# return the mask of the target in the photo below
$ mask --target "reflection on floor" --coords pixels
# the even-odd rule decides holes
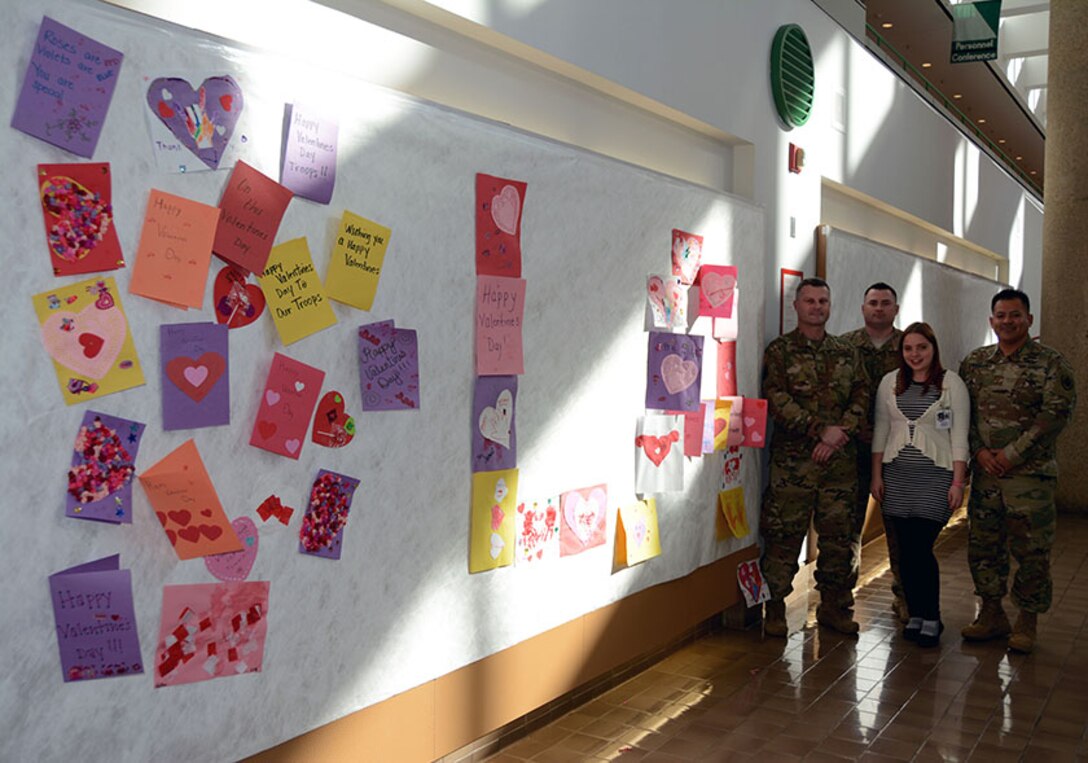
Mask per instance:
[[[815,625],[816,593],[793,596],[787,612],[792,634],[788,639],[762,639],[758,632],[719,631],[678,651],[645,672],[492,756],[493,763],[521,761],[719,761],[946,760],[1015,761],[1088,760],[1088,518],[1061,516],[1053,557],[1054,607],[1040,618],[1037,648],[1031,656],[1008,654],[1002,641],[970,645],[959,638],[959,629],[973,618],[976,604],[966,560],[966,522],[948,526],[937,545],[942,574],[942,608],[947,630],[938,648],[926,650],[902,639],[890,609],[890,578],[881,541],[866,547],[856,612],[863,630],[857,638],[846,638]],[[1016,613],[1006,598],[1010,619]]]

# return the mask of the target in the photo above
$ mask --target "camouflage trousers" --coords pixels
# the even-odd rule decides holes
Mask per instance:
[[[867,512],[870,495],[870,487],[872,474],[871,443],[866,443],[858,439],[857,443],[858,451],[857,460],[858,470],[858,514],[863,527]],[[890,521],[883,522],[889,565],[893,577],[891,589],[895,597],[906,600],[900,577],[899,560],[899,545],[894,523]]]
[[[857,516],[857,470],[854,448],[849,446],[833,456],[829,464],[817,465],[805,449],[775,449],[771,455],[770,483],[763,499],[760,521],[760,530],[764,546],[761,569],[773,598],[780,601],[792,591],[792,581],[798,570],[798,558],[811,521],[818,534],[818,554],[815,577],[822,599],[835,605],[848,607],[853,605],[853,591],[858,575],[861,523],[864,519]]]
[[[1010,568],[1009,551],[1019,564],[1012,584],[1012,600],[1020,609],[1041,614],[1049,609],[1052,597],[1052,582],[1050,572],[1050,552],[1056,531],[1056,509],[1054,503],[1055,479],[1050,477],[1016,476],[996,479],[979,469],[975,469],[968,510],[970,523],[968,557],[976,594],[985,598],[1000,598],[1006,594]]]

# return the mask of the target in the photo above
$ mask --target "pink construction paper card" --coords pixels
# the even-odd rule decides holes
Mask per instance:
[[[766,446],[767,400],[761,399],[746,398],[744,403],[743,420],[743,441],[741,445],[748,447],[762,448]]]
[[[298,460],[307,436],[311,418],[318,400],[325,375],[323,371],[276,352],[261,397],[260,406],[250,440],[250,445]]]
[[[493,276],[478,276],[477,281],[475,358],[477,375],[483,376],[524,374],[522,339],[522,328],[526,282],[522,279]]]
[[[261,671],[267,628],[270,583],[266,581],[238,582],[164,586],[159,638],[155,652],[154,687],[172,686]]]
[[[560,529],[561,556],[575,555],[591,548],[605,545],[608,502],[607,485],[600,485],[574,490],[561,494],[560,499],[561,514]]]
[[[736,341],[723,341],[717,343],[717,353],[716,394],[718,398],[737,396],[736,355]]]
[[[700,457],[703,453],[702,447],[704,426],[707,407],[706,403],[701,403],[694,411],[678,411],[674,410],[666,411],[669,415],[684,416],[683,429],[683,455],[693,457]]]
[[[672,229],[672,274],[678,276],[684,284],[691,285],[694,281],[701,265],[703,241],[704,237],[677,229]]]
[[[711,265],[702,265],[699,271],[698,279],[699,291],[699,315],[723,318],[732,318],[734,297],[737,281],[737,268],[733,266]]]

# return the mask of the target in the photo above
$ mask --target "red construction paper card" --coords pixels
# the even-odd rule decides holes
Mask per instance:
[[[110,163],[90,163],[86,164],[38,164],[38,186],[48,247],[54,275],[62,276],[118,269],[125,266],[113,219]]]
[[[736,341],[731,341],[717,342],[717,354],[716,397],[721,398],[737,396],[736,359]]]
[[[477,173],[476,181],[476,275],[493,275],[515,278],[521,277],[521,249],[520,240],[523,206],[527,187],[527,183]]]
[[[741,445],[748,447],[762,448],[766,446],[767,404],[765,399],[745,398],[743,409],[743,441]]]
[[[311,420],[325,376],[325,372],[276,352],[272,362],[261,398],[260,406],[250,440],[250,445],[298,460],[307,436]]]
[[[733,266],[709,265],[702,265],[699,271],[698,280],[699,288],[699,315],[704,316],[727,318],[732,317],[734,297],[737,281],[737,268]]]
[[[129,288],[129,292],[180,307],[202,308],[219,212],[218,208],[153,189],[149,193],[147,208]]]
[[[219,204],[220,216],[212,250],[216,255],[250,272],[263,274],[280,223],[292,196],[291,191],[242,161],[237,161]]]

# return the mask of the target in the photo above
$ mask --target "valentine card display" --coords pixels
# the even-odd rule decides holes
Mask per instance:
[[[744,493],[742,485],[719,492],[719,505],[722,514],[732,535],[737,538],[743,538],[750,534],[749,524],[747,518]]]
[[[313,483],[307,508],[301,525],[299,549],[300,553],[336,560],[341,558],[344,532],[354,493],[359,484],[359,480],[322,469]]]
[[[477,376],[524,374],[522,339],[522,327],[526,282],[522,279],[487,276],[479,276],[477,280],[475,357]]]
[[[514,564],[518,472],[517,468],[496,471],[479,472],[472,474],[472,484],[469,568],[471,574]]]
[[[209,323],[160,324],[160,347],[163,429],[168,431],[226,425],[230,424],[230,390],[228,330],[225,325]]]
[[[132,482],[135,475],[135,461],[145,427],[142,423],[87,410],[75,440],[71,465],[68,474],[68,488],[66,498],[66,516],[115,523],[132,523]]]
[[[393,321],[384,321],[358,327],[358,342],[361,398],[363,411],[379,411],[416,409],[420,407],[419,364],[417,335],[415,330],[396,328]]]
[[[472,471],[489,471],[513,468],[517,465],[515,406],[518,380],[516,376],[484,376],[476,378],[472,419],[474,423],[472,434]]]
[[[159,635],[155,652],[154,686],[160,688],[261,671],[268,623],[270,582],[256,581],[164,586]]]
[[[699,315],[728,319],[732,317],[735,288],[737,284],[737,268],[733,266],[709,265],[701,265],[698,275],[699,295]]]
[[[353,440],[356,431],[354,419],[346,413],[343,395],[336,391],[330,391],[325,394],[318,403],[313,423],[311,438],[314,443],[324,447],[337,448],[345,446]]]
[[[658,519],[655,499],[651,498],[619,508],[617,512],[616,531],[614,547],[614,567],[628,567],[645,561],[661,554],[660,537],[658,529]]]
[[[388,228],[345,210],[343,214],[326,276],[326,286],[329,297],[362,310],[370,310],[373,305],[391,232]]]
[[[687,285],[692,285],[701,265],[703,241],[703,237],[677,229],[673,229],[671,250],[672,260],[672,274],[679,277],[682,282]]]
[[[297,460],[301,452],[325,375],[323,371],[276,352],[271,364],[261,397],[260,405],[250,440],[250,445]]]
[[[328,118],[303,106],[288,104],[286,108],[286,118],[289,124],[281,171],[281,183],[296,195],[326,204],[330,201],[335,183],[336,169],[338,125],[336,120]]]
[[[109,163],[89,163],[85,164],[39,164],[37,169],[39,193],[47,243],[54,276],[62,276],[118,269],[125,265],[113,220],[111,173]]]
[[[714,430],[713,447],[714,451],[724,450],[730,444],[737,444],[729,442],[731,417],[733,405],[731,400],[720,399],[715,401],[713,410],[714,426]]]
[[[722,341],[717,343],[717,354],[716,397],[721,398],[737,396],[736,347],[736,341]]]
[[[147,208],[129,289],[133,293],[179,307],[202,308],[212,249],[219,213],[217,208],[153,189],[149,195]]]
[[[649,342],[645,408],[687,411],[694,410],[699,406],[702,371],[703,337],[659,332],[649,332]]]
[[[41,341],[52,360],[65,403],[70,405],[142,385],[144,377],[114,279],[110,277],[99,280],[93,279],[61,287],[32,296],[33,304],[39,321]]]
[[[521,246],[520,241],[523,205],[527,188],[527,183],[481,174],[476,174],[476,275],[493,275],[519,279],[521,273]]]
[[[113,94],[124,55],[44,15],[10,125],[14,128],[83,157],[92,158]]]
[[[225,325],[230,329],[243,327],[255,321],[264,309],[266,302],[263,292],[257,284],[247,282],[249,273],[227,264],[218,273],[213,284],[213,294],[216,322]]]
[[[283,345],[288,345],[335,324],[336,318],[320,280],[316,275],[311,255],[305,238],[297,238],[274,247],[258,280],[268,302],[268,307]]]
[[[243,547],[240,551],[204,556],[205,566],[212,575],[222,581],[241,581],[247,578],[255,562],[259,546],[259,537],[256,524],[248,517],[239,517],[231,522],[231,527]]]
[[[518,503],[515,528],[516,545],[515,560],[516,566],[535,564],[560,558],[560,541],[559,496],[540,501]]]
[[[161,171],[181,173],[219,168],[225,161],[227,151],[244,108],[244,100],[241,88],[231,76],[209,76],[195,89],[186,79],[175,77],[155,78],[149,85],[146,93],[153,147]],[[200,162],[193,162],[190,153]]]
[[[119,554],[56,572],[48,578],[50,587],[63,680],[67,682],[144,673],[132,595],[131,571],[119,568]]]
[[[219,202],[220,215],[213,245],[214,254],[249,272],[261,274],[265,269],[280,222],[292,197],[292,192],[240,160],[234,168]]]
[[[561,494],[560,499],[561,514],[560,533],[561,556],[575,555],[594,547],[603,545],[606,540],[607,511],[608,507],[607,486],[603,484],[591,487],[574,490]]]
[[[155,513],[179,559],[183,560],[217,554],[242,550],[242,544],[233,531],[194,441],[188,440],[139,476],[141,484]]]
[[[646,281],[648,317],[646,323],[647,328],[675,329],[682,331],[687,329],[687,320],[688,286],[683,283],[679,276],[669,276],[649,275]]]
[[[766,447],[767,401],[763,399],[746,398],[744,403],[743,416],[743,440],[740,444],[747,447],[761,448]]]
[[[739,586],[745,598],[748,607],[755,606],[771,598],[771,594],[762,575],[758,560],[753,559],[739,564],[737,570],[737,577]]]
[[[636,450],[635,471],[635,493],[644,493],[683,491],[683,465],[684,417],[674,415],[648,415],[639,419],[634,441]]]

